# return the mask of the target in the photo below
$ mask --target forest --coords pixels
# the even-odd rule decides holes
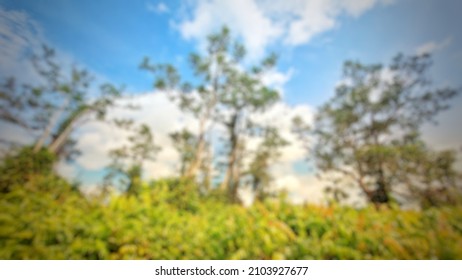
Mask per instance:
[[[123,102],[128,97],[123,86],[101,83],[85,68],[62,66],[54,49],[47,46],[29,56],[30,62],[40,82],[23,84],[14,77],[2,77],[0,92],[0,121],[27,133],[29,138],[20,143],[10,141],[0,131],[2,150],[0,162],[0,259],[462,259],[462,174],[456,166],[458,150],[435,150],[422,139],[422,125],[434,122],[440,113],[450,109],[451,102],[460,95],[460,88],[435,87],[428,72],[432,66],[431,54],[396,54],[387,65],[347,61],[340,68],[343,78],[330,99],[316,110],[314,121],[309,123],[303,115],[293,117],[290,131],[303,144],[306,160],[314,163],[317,175],[325,179],[324,201],[318,205],[310,203],[292,204],[285,189],[275,189],[273,169],[285,147],[292,145],[275,127],[259,121],[256,115],[267,111],[282,98],[281,93],[264,83],[263,76],[278,64],[278,54],[271,54],[255,65],[245,63],[246,49],[226,26],[217,32],[210,34],[204,51],[190,54],[188,60],[193,77],[183,74],[171,64],[143,58],[139,70],[152,76],[153,90],[165,95],[186,115],[190,116],[196,124],[170,132],[169,137],[179,156],[177,175],[165,178],[145,179],[146,163],[155,161],[164,148],[156,142],[157,134],[145,123],[110,113],[117,108],[130,111],[138,110],[137,105]],[[100,122],[126,134],[125,144],[108,151],[111,162],[105,169],[104,178],[92,193],[85,192],[81,183],[61,176],[55,169],[60,161],[72,162],[83,152],[78,149],[79,131],[87,122]],[[241,189],[251,190],[253,201],[250,205],[243,203]],[[348,202],[353,196],[362,201],[360,206]]]

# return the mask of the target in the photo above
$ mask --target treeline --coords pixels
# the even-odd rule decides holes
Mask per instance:
[[[460,93],[458,89],[433,87],[428,75],[432,60],[428,54],[411,56],[397,55],[389,66],[375,65],[364,65],[358,62],[346,62],[343,69],[343,83],[337,87],[335,95],[320,108],[312,125],[305,123],[304,116],[294,117],[292,130],[305,145],[307,158],[315,161],[320,175],[332,181],[326,190],[332,201],[341,201],[358,187],[368,202],[377,206],[416,202],[423,207],[459,204],[461,195],[460,173],[455,169],[456,151],[433,151],[422,139],[420,131],[423,124],[434,121],[438,113],[448,109],[452,99]],[[221,31],[208,37],[208,44],[203,54],[192,53],[188,59],[195,79],[186,82],[175,67],[169,64],[153,63],[146,57],[139,67],[153,74],[155,87],[167,95],[184,113],[194,117],[198,127],[186,127],[169,135],[180,156],[178,180],[192,182],[197,186],[197,195],[217,197],[232,203],[240,203],[239,190],[245,186],[250,186],[259,202],[278,195],[271,189],[273,177],[269,169],[278,159],[284,146],[291,145],[280,133],[276,127],[256,122],[251,115],[265,112],[280,99],[280,93],[264,84],[262,77],[276,65],[276,55],[270,55],[255,67],[244,62],[246,50],[238,41],[233,40],[228,29],[224,27]],[[31,60],[40,80],[37,84],[18,84],[14,78],[5,79],[0,92],[0,119],[5,123],[19,127],[28,132],[31,137],[16,149],[11,149],[16,143],[12,143],[0,166],[0,192],[5,195],[29,183],[36,174],[53,173],[53,166],[60,160],[72,161],[80,153],[75,146],[79,136],[78,129],[88,121],[100,121],[130,132],[127,144],[109,152],[112,161],[102,186],[102,193],[109,193],[112,186],[122,187],[127,196],[139,196],[143,185],[142,174],[146,161],[154,160],[161,149],[155,141],[155,135],[146,124],[136,124],[133,120],[110,117],[109,111],[122,104],[123,88],[108,84],[96,85],[88,71],[74,66],[69,69],[61,67],[52,49],[44,47],[42,54],[33,56]],[[226,129],[221,142],[212,146],[213,127],[217,125]],[[250,137],[258,137],[261,141],[256,150],[250,150],[247,142]],[[224,159],[220,162],[215,154],[218,145]],[[36,162],[22,162],[24,157],[41,159]],[[214,169],[221,169],[217,179],[214,173]],[[137,110],[135,106],[125,105],[126,109]]]

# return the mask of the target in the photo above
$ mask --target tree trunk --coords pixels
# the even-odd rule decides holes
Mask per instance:
[[[202,162],[201,168],[203,176],[202,184],[203,188],[206,193],[209,192],[212,182],[212,165],[213,155],[212,148],[208,143],[206,146],[205,152],[204,159]]]
[[[384,176],[384,172],[381,166],[380,165],[378,172],[378,176],[376,184],[376,188],[372,193],[371,198],[370,196],[370,201],[376,205],[377,208],[380,204],[388,204],[389,202],[389,196],[387,187]]]
[[[36,143],[33,149],[34,153],[38,152],[44,145],[46,140],[50,137],[53,127],[55,126],[59,118],[62,114],[64,110],[67,106],[69,103],[69,98],[67,98],[64,102],[62,106],[58,109],[49,121],[47,126],[41,136]]]
[[[60,133],[48,147],[50,152],[54,154],[58,154],[59,150],[62,148],[66,141],[69,137],[73,129],[74,124],[84,115],[88,112],[88,109],[81,109],[81,111],[76,114],[69,122],[68,124]]]
[[[228,156],[228,165],[224,180],[223,181],[220,188],[223,190],[227,189],[229,198],[231,202],[236,202],[237,196],[237,191],[238,183],[236,179],[237,174],[236,165],[238,157],[238,143],[239,139],[236,131],[238,116],[236,112],[232,117],[230,122],[227,124],[230,140],[230,150]]]
[[[195,153],[194,152],[194,157],[192,162],[185,173],[185,177],[191,178],[195,178],[200,167],[202,162],[204,150],[205,148],[205,118],[204,118],[200,120],[199,129],[199,137],[197,149]]]
[[[381,204],[388,204],[389,202],[388,186],[385,178],[385,174],[383,164],[384,159],[382,157],[380,153],[376,158],[377,169],[376,188],[373,192],[371,199],[371,203],[372,201],[377,207]],[[373,136],[374,144],[377,147],[381,146],[379,141],[378,134],[374,131],[372,132]],[[372,115],[372,123],[375,123],[374,117]]]

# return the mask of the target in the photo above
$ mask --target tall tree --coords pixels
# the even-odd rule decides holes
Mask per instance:
[[[317,141],[314,150],[319,168],[323,171],[334,171],[339,172],[353,180],[369,201],[377,205],[390,202],[392,187],[401,188],[405,186],[410,189],[414,182],[426,176],[422,169],[409,167],[429,158],[429,149],[424,147],[420,139],[419,128],[426,122],[433,121],[438,113],[449,108],[449,101],[460,92],[451,88],[432,88],[427,72],[431,64],[430,55],[408,56],[398,55],[393,60],[389,67],[385,68],[380,65],[364,65],[357,62],[346,62],[344,66],[344,83],[337,88],[335,96],[319,109],[314,130]],[[411,173],[397,176],[397,167],[402,170],[407,170]],[[445,167],[450,168],[450,160]],[[422,155],[417,156],[416,150]]]
[[[270,189],[269,191],[270,184],[273,178],[270,171],[271,165],[281,156],[280,149],[290,143],[280,136],[278,130],[273,127],[266,127],[263,132],[263,139],[256,151],[246,173],[250,178],[250,183],[256,200],[262,201],[270,195]]]
[[[455,166],[456,160],[456,152],[451,150],[433,151],[422,141],[415,137],[392,142],[393,154],[390,154],[390,159],[387,165],[390,173],[390,184],[406,186],[406,191],[399,194],[407,200],[417,202],[423,207],[428,207],[444,205],[453,205],[462,202],[462,174],[456,170]]]
[[[244,136],[249,133],[256,126],[250,119],[251,114],[257,112],[261,112],[265,110],[279,99],[279,93],[276,91],[265,86],[262,81],[262,75],[276,64],[276,55],[271,55],[264,59],[261,65],[250,67],[251,71],[247,71],[240,66],[239,61],[245,58],[245,48],[235,43],[236,59],[225,65],[226,82],[223,93],[219,97],[220,110],[217,115],[216,118],[219,123],[223,124],[226,129],[227,133],[228,154],[227,159],[227,167],[221,187],[228,190],[230,200],[233,202],[238,202],[238,190],[242,173],[242,161],[245,150],[245,145]]]
[[[131,195],[135,195],[138,194],[140,189],[143,165],[146,161],[153,161],[160,149],[154,142],[154,137],[150,129],[147,125],[143,124],[135,128],[130,124],[126,127],[130,129],[132,134],[128,138],[128,144],[110,151],[110,157],[112,158],[112,162],[109,167],[109,172],[105,179],[105,184],[107,185],[111,183],[114,178],[119,178],[121,186],[126,187],[126,192]]]
[[[182,129],[184,130],[174,132],[170,134],[170,138],[172,139],[174,147],[180,155],[180,174],[183,176],[187,174],[185,173],[189,170],[195,155],[195,151],[198,143],[198,138],[187,129]]]
[[[172,65],[166,64],[151,64],[148,58],[145,58],[141,65],[141,68],[152,72],[155,76],[154,86],[158,89],[166,91],[170,98],[177,103],[181,110],[195,117],[198,122],[198,130],[194,133],[197,140],[196,148],[191,156],[188,166],[184,171],[183,176],[196,178],[200,168],[203,163],[206,152],[207,140],[207,135],[213,123],[213,116],[217,107],[218,101],[218,96],[222,93],[225,81],[224,74],[223,62],[225,58],[228,44],[228,30],[223,28],[223,36],[213,35],[209,36],[206,54],[202,56],[196,53],[192,53],[189,58],[190,65],[194,73],[197,83],[194,87],[191,83],[182,83],[181,78],[177,70]]]
[[[54,51],[50,48],[44,46],[41,54],[32,56],[31,60],[40,80],[33,84],[27,84],[20,87],[14,82],[14,78],[8,78],[0,93],[0,116],[1,120],[21,127],[31,132],[37,137],[33,140],[33,151],[37,152],[46,147],[50,152],[62,158],[70,158],[77,152],[72,148],[76,141],[72,138],[72,134],[78,126],[89,120],[104,120],[109,107],[115,106],[115,100],[121,96],[120,91],[111,84],[102,84],[98,89],[92,85],[93,78],[87,71],[76,66],[72,66],[69,70],[61,67]]]
[[[166,91],[179,105],[183,111],[193,115],[198,120],[197,142],[196,147],[184,175],[196,178],[199,171],[204,164],[207,153],[207,136],[213,124],[218,123],[222,124],[228,132],[227,141],[228,148],[227,161],[227,168],[225,172],[222,188],[228,190],[231,201],[237,200],[237,190],[241,173],[239,167],[242,156],[238,152],[244,150],[243,135],[249,128],[248,116],[251,112],[263,110],[280,98],[277,92],[264,86],[262,82],[262,75],[274,66],[277,58],[273,55],[263,60],[261,65],[253,67],[246,67],[244,62],[246,52],[244,47],[236,41],[232,40],[228,29],[224,26],[220,32],[212,34],[208,37],[208,44],[204,55],[194,53],[190,55],[190,62],[195,78],[196,83],[182,83],[179,73],[172,65],[164,64],[152,65],[147,58],[142,63],[141,67],[154,73],[155,77],[154,85],[158,88]]]

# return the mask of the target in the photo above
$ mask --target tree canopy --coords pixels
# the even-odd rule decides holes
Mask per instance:
[[[430,150],[421,139],[420,128],[424,123],[434,121],[438,113],[448,109],[451,101],[460,91],[452,88],[437,88],[432,85],[427,73],[432,62],[429,55],[405,56],[400,54],[394,58],[386,69],[381,65],[364,65],[358,62],[347,61],[343,69],[344,81],[337,89],[335,95],[319,109],[316,119],[314,131],[317,141],[314,150],[315,157],[320,170],[340,173],[348,177],[355,185],[361,189],[368,201],[376,204],[389,203],[394,195],[404,191],[406,196],[418,196],[427,192],[438,193],[447,196],[456,189],[460,189],[458,175],[454,169],[455,159],[450,151],[435,152]]]

